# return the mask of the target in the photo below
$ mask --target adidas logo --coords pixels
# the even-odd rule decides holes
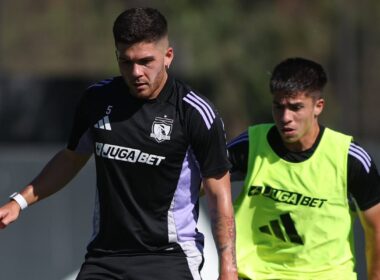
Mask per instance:
[[[97,122],[94,126],[95,128],[107,130],[111,131],[112,130],[111,127],[109,120],[109,117],[107,116],[105,116]]]
[[[277,238],[285,242],[290,242],[302,245],[304,244],[302,239],[299,235],[295,227],[295,225],[289,213],[281,215],[280,216],[280,220],[274,219],[276,220],[271,220],[268,225],[261,226],[259,229],[262,233],[268,234]],[[282,228],[281,226],[282,223]]]

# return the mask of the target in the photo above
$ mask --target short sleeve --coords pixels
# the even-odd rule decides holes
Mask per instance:
[[[212,177],[227,172],[231,166],[227,156],[226,139],[226,135],[223,122],[221,118],[211,102],[208,101],[205,97],[198,95],[191,91],[184,99],[188,106],[188,109],[186,113],[187,125],[187,133],[189,136],[190,146],[195,156],[201,171],[202,177]]]
[[[380,179],[378,171],[376,166],[372,158],[367,151],[358,144],[354,142],[352,142],[349,149],[348,168],[348,189],[354,198],[360,209],[363,211],[368,209],[380,202]]]
[[[93,145],[92,136],[89,128],[90,126],[89,116],[88,101],[88,92],[86,91],[82,96],[80,101],[77,106],[73,121],[72,129],[70,135],[67,146],[67,148],[73,151],[84,154],[91,154],[93,151]]]

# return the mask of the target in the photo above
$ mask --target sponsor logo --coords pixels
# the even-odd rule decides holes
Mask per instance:
[[[252,196],[261,195],[269,198],[277,202],[279,202],[294,205],[300,205],[304,206],[321,208],[328,199],[317,198],[313,197],[305,196],[300,193],[287,191],[279,189],[274,188],[270,186],[251,186],[248,191],[248,196]]]
[[[131,148],[108,144],[104,143],[100,143],[96,142],[95,144],[96,154],[97,156],[110,159],[123,161],[133,163],[141,163],[158,166],[165,158],[165,157],[157,155],[145,153],[140,150]]]
[[[150,137],[154,138],[158,143],[162,142],[166,140],[170,140],[170,136],[172,131],[173,121],[174,120],[169,119],[164,116],[164,118],[158,117],[156,117],[152,125]]]
[[[304,243],[302,239],[299,235],[295,227],[294,221],[292,219],[289,213],[288,213],[280,215],[279,221],[278,219],[270,220],[269,225],[265,225],[258,228],[263,233],[268,234],[277,238],[285,242],[289,242],[298,244],[303,245]]]

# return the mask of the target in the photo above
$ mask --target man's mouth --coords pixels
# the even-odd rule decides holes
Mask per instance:
[[[145,83],[140,82],[136,82],[132,84],[134,85],[133,86],[138,90],[140,90],[144,88],[147,84]]]
[[[295,129],[287,127],[283,127],[282,129],[281,127],[281,132],[286,135],[289,135],[294,133],[295,131]]]

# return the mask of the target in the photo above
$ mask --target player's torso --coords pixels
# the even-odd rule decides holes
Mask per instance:
[[[168,245],[168,214],[175,194],[186,172],[199,179],[199,173],[193,164],[193,160],[189,154],[189,144],[182,112],[177,105],[178,97],[174,87],[158,100],[151,101],[142,101],[129,96],[124,86],[109,86],[102,89],[93,102],[90,117],[92,125],[90,129],[93,139],[97,173],[97,179],[100,207],[100,224],[98,237],[108,242],[113,246],[118,246],[123,242],[127,248],[143,246],[159,247]],[[199,187],[190,184],[189,188]]]
[[[252,275],[262,275],[256,278],[278,275],[293,277],[306,272],[317,276],[322,271],[328,272],[332,267],[341,268],[348,273],[352,273],[353,266],[348,235],[351,229],[351,222],[348,210],[346,177],[347,155],[350,139],[338,136],[327,131],[312,157],[304,162],[296,163],[287,162],[276,155],[271,148],[266,140],[266,134],[253,138],[250,147],[250,173],[245,183],[245,188],[237,203],[238,247],[241,257],[240,264]],[[255,221],[248,226],[243,222],[247,220]],[[258,264],[255,268],[250,265],[253,261]],[[250,254],[251,258],[244,257]]]

